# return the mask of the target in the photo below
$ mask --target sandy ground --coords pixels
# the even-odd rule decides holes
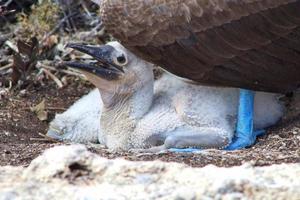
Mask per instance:
[[[46,133],[49,122],[52,120],[56,113],[62,112],[68,108],[71,104],[92,88],[90,85],[83,84],[79,81],[70,83],[67,88],[57,89],[53,81],[43,86],[34,85],[21,92],[10,92],[2,96],[0,103],[0,165],[26,166],[47,148],[62,144],[56,142],[47,140],[39,135]],[[112,159],[118,157],[136,161],[154,160],[158,159],[167,162],[171,161],[175,162],[184,163],[194,167],[202,167],[211,164],[219,166],[237,166],[249,161],[256,166],[262,166],[283,163],[293,163],[300,162],[300,117],[294,117],[294,120],[286,120],[280,123],[275,127],[270,128],[265,136],[260,137],[257,142],[253,147],[243,150],[230,152],[215,150],[208,150],[197,154],[167,153],[155,155],[140,155],[129,153],[111,153],[106,149],[89,146],[90,150],[102,156]],[[45,121],[40,121],[30,108],[40,103],[44,99],[46,103],[46,109],[49,118]]]

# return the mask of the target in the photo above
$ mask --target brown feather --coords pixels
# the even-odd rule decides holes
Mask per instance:
[[[285,93],[297,89],[300,85],[300,0],[112,0],[103,0],[101,7],[101,16],[107,31],[119,40],[128,48],[139,56],[158,65],[179,76],[193,80],[203,84],[223,86],[241,87],[256,90]]]

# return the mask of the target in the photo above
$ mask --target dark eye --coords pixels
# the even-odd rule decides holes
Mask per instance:
[[[117,59],[118,62],[123,64],[124,63],[126,62],[126,59],[124,55],[120,55],[122,56],[118,56]]]
[[[127,62],[126,58],[124,54],[117,56],[115,62],[116,60],[116,64],[121,65],[125,65]]]

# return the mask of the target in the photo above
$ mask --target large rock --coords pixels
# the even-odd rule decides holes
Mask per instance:
[[[20,167],[4,167],[0,168],[0,200],[26,199],[30,200],[39,199],[87,199],[85,200],[101,199],[218,199],[299,199],[300,195],[300,164],[278,165],[267,167],[254,167],[248,164],[239,167],[227,168],[220,168],[213,166],[209,166],[202,168],[192,168],[182,164],[170,163],[164,163],[159,161],[147,162],[131,162],[120,159],[110,160],[100,157],[90,152],[83,146],[79,145],[73,146],[65,146],[55,147],[46,151],[43,155],[34,160],[29,167],[24,169]]]

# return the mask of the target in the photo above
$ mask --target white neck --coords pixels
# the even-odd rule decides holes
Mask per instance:
[[[149,110],[152,104],[154,94],[153,90],[154,86],[154,81],[152,77],[148,82],[146,82],[143,86],[130,96],[122,94],[110,94],[106,92],[101,91],[101,95],[104,103],[104,106],[101,118],[101,126],[103,130],[107,136],[107,145],[109,148],[125,150],[130,147],[129,141],[130,135],[134,130],[140,118],[142,118]]]

